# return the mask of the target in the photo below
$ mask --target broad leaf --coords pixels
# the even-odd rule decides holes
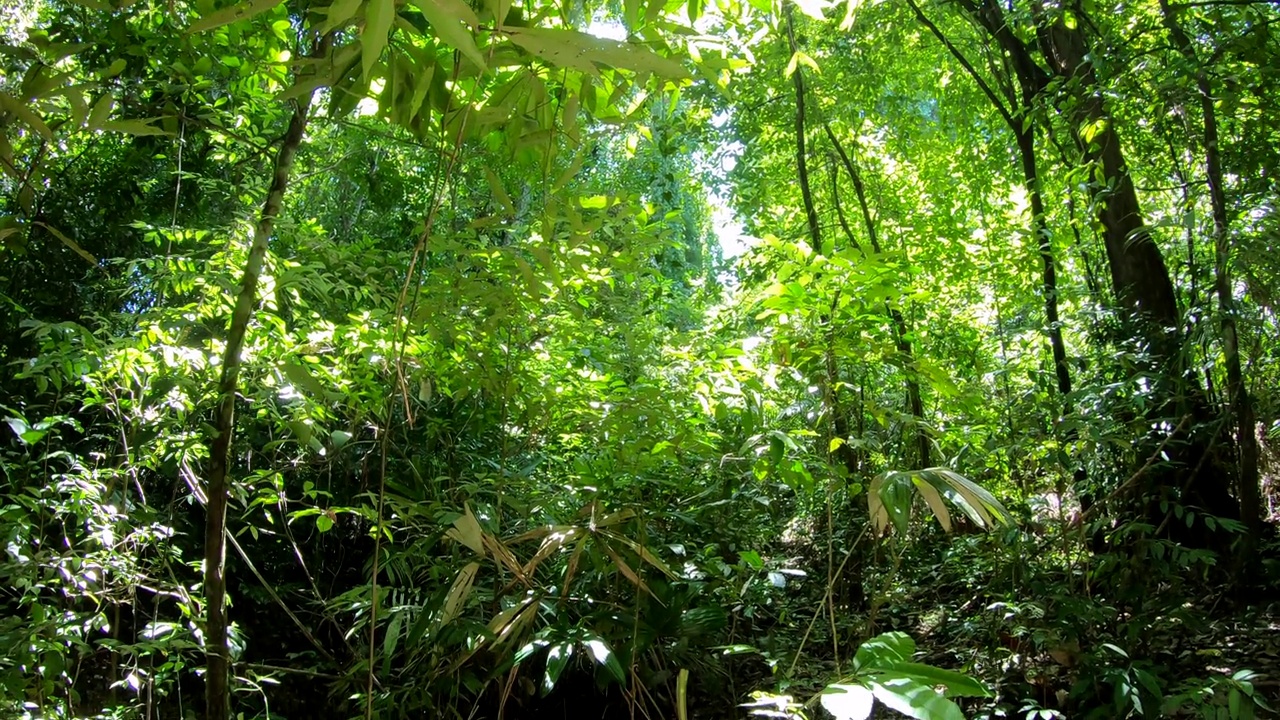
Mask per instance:
[[[476,45],[471,29],[479,24],[479,20],[469,6],[459,0],[413,0],[414,4],[420,10],[430,23],[437,37],[446,44],[456,49],[483,71],[487,64],[484,57]]]
[[[989,689],[976,680],[962,673],[925,664],[910,662],[896,662],[892,668],[881,674],[881,678],[896,676],[905,677],[919,681],[932,687],[942,686],[946,689],[945,694],[949,697],[988,697],[992,694]]]
[[[390,30],[395,17],[395,0],[369,0],[366,10],[366,24],[361,34],[362,66],[363,77],[367,83],[373,76],[373,70],[388,42]]]
[[[202,17],[188,28],[188,33],[199,33],[235,22],[248,19],[268,11],[282,4],[285,0],[247,0],[240,3],[220,9]]]
[[[6,111],[14,115],[47,140],[52,138],[52,132],[41,117],[24,103],[17,99],[3,92],[0,92],[0,110]]]
[[[864,720],[869,717],[874,706],[875,698],[871,690],[861,685],[835,684],[826,687],[820,698],[821,705],[838,720]]]
[[[965,720],[962,712],[954,702],[939,694],[931,687],[917,680],[902,677],[883,680],[869,679],[867,683],[876,699],[890,709],[917,720]]]
[[[869,639],[860,645],[855,654],[854,664],[855,670],[862,672],[867,669],[889,668],[898,663],[910,660],[916,649],[916,644],[910,636],[903,632],[893,631]]]

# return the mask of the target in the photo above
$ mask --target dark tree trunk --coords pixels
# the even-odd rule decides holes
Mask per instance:
[[[998,0],[956,0],[970,18],[999,44],[1020,84],[1023,112],[1048,91],[1051,76],[1061,81],[1055,103],[1067,113],[1077,142],[1083,150],[1085,161],[1099,170],[1090,191],[1102,230],[1114,296],[1128,335],[1139,342],[1150,359],[1145,369],[1155,383],[1154,400],[1145,415],[1152,422],[1189,416],[1199,421],[1209,420],[1208,408],[1197,380],[1185,371],[1180,316],[1172,281],[1160,250],[1145,223],[1134,183],[1126,165],[1118,130],[1105,105],[1081,21],[1068,27],[1057,9],[1033,0],[1032,10],[1037,22],[1037,48],[1015,35]],[[1157,508],[1161,499],[1200,507],[1214,514],[1234,516],[1233,502],[1215,476],[1211,456],[1215,440],[1205,432],[1193,432],[1170,448],[1173,471],[1154,469],[1144,475],[1139,512],[1165,528]],[[1006,109],[1000,112],[1012,125],[1021,149],[1032,143],[1019,119]],[[1024,151],[1024,177],[1036,177]],[[985,92],[999,105],[994,93],[979,80]],[[1079,6],[1072,8],[1077,19],[1086,17]]]
[[[1180,316],[1172,281],[1160,250],[1143,219],[1136,189],[1126,164],[1115,120],[1106,108],[1081,23],[1070,27],[1037,3],[1038,41],[1046,62],[1069,90],[1063,104],[1071,108],[1073,130],[1087,161],[1100,169],[1102,181],[1090,185],[1102,229],[1115,296],[1132,337],[1142,341],[1151,360],[1148,370],[1155,383],[1155,401],[1146,415],[1153,421],[1187,416],[1196,421],[1185,440],[1169,446],[1170,468],[1153,470],[1143,479],[1138,510],[1161,528],[1170,528],[1169,512],[1158,509],[1164,500],[1201,509],[1215,515],[1238,518],[1239,508],[1219,479],[1221,468],[1218,454],[1224,445],[1213,432],[1202,428],[1212,417],[1202,390],[1194,375],[1186,370]],[[1198,545],[1218,543],[1199,528],[1179,535]],[[1085,17],[1080,7],[1075,8],[1078,17]]]
[[[822,253],[820,225],[810,186],[807,163],[805,102],[806,95],[803,72],[797,65],[792,74],[792,80],[795,91],[796,101],[795,127],[796,145],[797,172],[802,194],[811,245],[815,254]],[[788,43],[793,56],[797,50],[793,19],[792,4],[788,1],[784,6],[784,15],[786,24]]]
[[[1162,255],[1144,222],[1135,187],[1125,162],[1114,118],[1106,110],[1094,70],[1087,57],[1089,50],[1079,26],[1070,29],[1059,19],[1041,26],[1040,39],[1044,56],[1057,75],[1077,88],[1074,98],[1073,127],[1088,162],[1099,164],[1105,183],[1093,183],[1092,190],[1096,201],[1116,300],[1147,329],[1146,339],[1165,356],[1160,359],[1172,360],[1177,351],[1178,330],[1180,317],[1172,283]]]
[[[1239,455],[1238,463],[1237,492],[1242,517],[1253,543],[1257,543],[1262,527],[1261,501],[1258,478],[1258,451],[1252,402],[1244,381],[1238,346],[1236,302],[1231,290],[1229,267],[1229,223],[1219,145],[1219,134],[1212,88],[1208,75],[1200,64],[1190,39],[1182,29],[1167,0],[1159,0],[1165,24],[1179,50],[1195,71],[1195,79],[1201,106],[1206,169],[1212,209],[1215,256],[1215,289],[1220,305],[1223,350],[1227,368],[1228,398],[1235,417]]]
[[[1056,261],[1052,246],[1052,237],[1049,231],[1037,167],[1033,130],[1019,128],[1015,128],[1026,188],[1029,196],[1032,215],[1032,230],[1036,237],[1038,250],[1042,260],[1043,276],[1042,292],[1045,305],[1045,317],[1058,390],[1064,405],[1064,413],[1069,412],[1068,399],[1072,386],[1059,315]],[[1023,106],[1023,117],[1030,111],[1030,106]]]

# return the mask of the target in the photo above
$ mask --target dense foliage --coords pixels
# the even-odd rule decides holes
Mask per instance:
[[[1280,698],[1278,628],[1280,376],[1280,9],[1266,1],[724,0],[524,0],[14,0],[0,7],[0,527],[0,715],[25,718],[590,717],[869,717],[879,709],[918,718],[1255,717]]]

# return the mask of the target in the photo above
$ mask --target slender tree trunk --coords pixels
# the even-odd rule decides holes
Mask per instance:
[[[1033,130],[1014,128],[1019,149],[1026,188],[1028,192],[1032,216],[1031,221],[1043,267],[1043,290],[1046,322],[1058,389],[1067,412],[1072,386],[1059,317],[1056,266],[1037,169]],[[1024,107],[1024,117],[1029,108]]]
[[[1076,215],[1075,194],[1073,189],[1067,188],[1067,201],[1068,217],[1074,241],[1074,246],[1079,254],[1090,296],[1095,304],[1102,306],[1107,303],[1094,269],[1094,262],[1084,245],[1079,220]]]
[[[908,334],[907,322],[901,312],[886,300],[885,309],[891,320],[896,347],[903,365],[909,410],[915,422],[913,434],[918,467],[925,468],[931,466],[931,445],[924,417],[921,389],[915,367],[914,353]],[[860,172],[827,122],[823,124],[824,131],[837,153],[854,187],[869,244],[876,255],[883,254]],[[838,187],[832,187],[841,222],[852,243],[865,255],[865,250],[854,240],[840,209]]]
[[[1072,386],[1059,315],[1056,259],[1054,254],[1037,166],[1034,129],[1030,121],[1037,96],[1045,85],[1043,71],[1024,53],[1012,54],[1007,46],[1002,46],[1009,70],[1014,74],[1021,94],[1018,112],[1011,110],[976,70],[973,65],[926,15],[915,0],[908,0],[908,4],[917,18],[944,46],[982,90],[1015,137],[1019,152],[1024,181],[1031,207],[1031,227],[1042,262],[1042,289],[1045,306],[1046,333],[1049,341],[1057,386],[1063,405],[1062,417],[1070,413],[1069,396]],[[1000,23],[992,32],[998,36],[1007,32],[1007,27]],[[1011,106],[1017,102],[1010,87],[1006,97]]]
[[[274,163],[272,182],[255,228],[229,328],[218,387],[219,399],[214,422],[214,435],[207,486],[208,497],[205,542],[205,572],[206,620],[205,637],[207,660],[206,683],[206,720],[227,720],[231,717],[230,702],[230,660],[227,639],[228,622],[225,610],[225,593],[226,515],[230,485],[228,480],[238,378],[242,364],[241,355],[248,325],[257,302],[257,286],[276,219],[280,213],[294,158],[303,138],[308,120],[311,94],[307,93],[298,100]]]
[[[1005,52],[1021,93],[1020,107],[1016,115],[1006,106],[965,57],[925,15],[915,0],[907,0],[917,18],[948,50],[979,86],[1014,135],[1019,152],[1024,181],[1031,207],[1031,226],[1042,261],[1043,273],[1042,291],[1044,295],[1046,326],[1059,391],[1065,404],[1072,387],[1059,316],[1056,260],[1052,246],[1052,236],[1048,228],[1036,158],[1034,130],[1031,117],[1037,95],[1044,86],[1043,71],[1026,57]],[[1008,30],[1003,25],[998,28],[1001,34]]]
[[[822,250],[820,225],[810,186],[807,164],[806,141],[806,122],[805,109],[806,93],[802,70],[797,66],[791,75],[796,97],[795,131],[796,143],[797,173],[802,195],[811,244],[815,254],[820,254]],[[783,11],[786,24],[788,43],[793,56],[798,50],[794,30],[792,2],[785,2]]]
[[[1190,39],[1180,26],[1167,0],[1159,0],[1164,22],[1174,42],[1186,60],[1195,70],[1195,79],[1201,104],[1206,168],[1213,221],[1215,288],[1220,307],[1223,350],[1227,367],[1228,399],[1235,416],[1239,454],[1237,492],[1242,518],[1253,542],[1259,538],[1262,523],[1261,500],[1258,479],[1258,451],[1252,402],[1243,378],[1237,331],[1237,306],[1231,287],[1229,268],[1229,223],[1219,145],[1219,136],[1212,86],[1207,73],[1200,64]]]

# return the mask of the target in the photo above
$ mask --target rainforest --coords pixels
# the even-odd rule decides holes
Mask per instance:
[[[1280,6],[1274,0],[0,0],[0,717],[129,720],[691,718],[994,720],[1276,717],[1280,690]]]

